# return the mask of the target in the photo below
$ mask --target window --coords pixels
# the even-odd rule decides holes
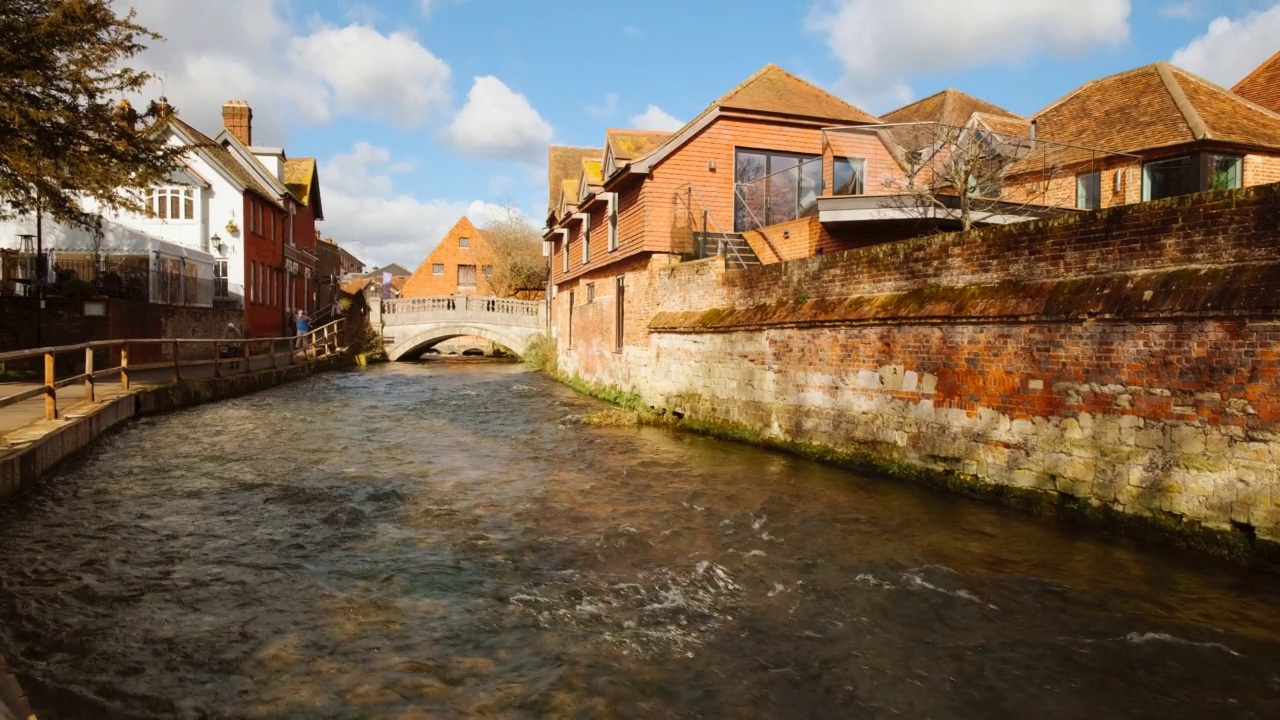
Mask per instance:
[[[575,292],[570,290],[568,300],[567,327],[567,339],[566,344],[570,346],[572,345],[573,335],[573,321]]]
[[[620,198],[618,193],[615,192],[607,194],[607,206],[606,211],[608,215],[608,249],[610,252],[618,250],[618,241],[619,233],[618,229],[619,215],[619,206]]]
[[[190,187],[165,187],[163,188],[151,188],[146,191],[146,202],[148,213],[157,218],[169,220],[195,220],[194,205],[194,189]]]
[[[257,264],[251,260],[250,267],[248,287],[249,301],[252,302],[257,302]]]
[[[444,263],[434,263],[432,266],[432,274],[436,276],[443,276],[445,271],[444,270]]]
[[[1207,190],[1214,190],[1237,189],[1242,187],[1242,158],[1235,156],[1208,154],[1207,159],[1207,165],[1208,175]]]
[[[1100,208],[1100,172],[1077,174],[1077,187],[1076,208],[1083,210],[1095,210]]]
[[[734,231],[738,232],[807,216],[816,212],[817,200],[822,188],[822,164],[819,156],[737,149],[735,153],[735,184]]]
[[[214,270],[214,296],[218,298],[225,298],[229,297],[228,273],[228,261],[225,259],[216,259]]]
[[[457,284],[459,288],[474,288],[476,285],[476,265],[458,265]]]
[[[582,214],[582,263],[585,265],[589,263],[590,255],[591,229],[591,216],[588,214]]]
[[[494,269],[492,265],[483,265],[482,270],[484,277],[489,278],[493,277],[494,273]]]
[[[470,237],[459,237],[458,244],[459,248],[465,249],[469,249],[470,245]]]
[[[594,283],[586,283],[586,302],[589,303],[593,302],[595,295],[595,287]]]
[[[624,276],[616,276],[615,281],[615,337],[614,350],[618,352],[622,350],[624,338],[625,289],[624,280]]]
[[[1200,153],[1144,163],[1142,197],[1144,201],[1152,200],[1209,190],[1235,189],[1242,186],[1242,159],[1236,156],[1208,153]]]
[[[570,269],[570,265],[569,244],[570,246],[569,235],[566,231],[561,233],[564,242],[563,253],[563,266],[562,270],[564,273],[568,273]]]
[[[865,160],[858,158],[835,157],[833,163],[833,186],[832,194],[837,196],[846,195],[862,195],[865,191]]]

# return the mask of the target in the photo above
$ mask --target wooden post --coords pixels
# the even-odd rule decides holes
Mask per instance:
[[[84,369],[85,375],[84,386],[85,390],[84,395],[87,402],[92,403],[96,402],[94,371],[94,349],[91,347],[85,349],[85,358]]]
[[[173,368],[173,373],[172,380],[175,384],[181,381],[180,364],[180,348],[178,340],[172,340]]]
[[[130,387],[128,365],[129,345],[126,341],[121,347],[120,373],[122,390],[127,391]]]
[[[220,360],[222,343],[211,343],[214,355],[213,374],[214,378],[216,379],[221,377],[221,364]]]
[[[55,356],[53,352],[46,352],[45,357],[45,420],[52,420],[57,419],[57,413],[55,367]]]
[[[271,367],[273,370],[277,369],[277,358],[276,354],[277,340],[274,338],[270,340],[270,347],[269,351],[271,362]]]
[[[251,371],[251,348],[249,340],[247,338],[242,344],[242,350],[244,362],[244,373],[247,374]]]

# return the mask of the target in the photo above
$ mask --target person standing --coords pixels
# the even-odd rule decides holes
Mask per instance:
[[[304,313],[302,309],[297,309],[295,315],[294,320],[297,338],[295,346],[300,348],[304,346],[305,340],[305,336],[309,334],[311,329],[311,318]]]

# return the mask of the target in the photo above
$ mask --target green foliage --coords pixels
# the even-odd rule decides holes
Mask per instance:
[[[535,369],[544,371],[554,376],[558,371],[558,350],[555,340],[545,334],[537,334],[529,341],[522,359],[526,364]]]
[[[79,200],[92,197],[105,209],[142,210],[141,195],[135,191],[165,181],[186,149],[169,145],[147,120],[161,121],[171,109],[155,102],[141,115],[119,99],[126,94],[142,90],[151,75],[123,64],[160,36],[133,22],[134,12],[118,17],[108,0],[2,0],[0,8],[0,219],[30,214],[39,208],[59,221],[92,229],[99,227],[99,216],[84,211]]]

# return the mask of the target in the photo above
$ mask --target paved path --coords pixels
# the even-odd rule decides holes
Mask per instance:
[[[0,449],[9,444],[4,440],[9,434],[44,419],[45,397],[36,397],[0,409]],[[57,390],[57,406],[60,418],[69,411],[73,414],[75,406],[83,403],[85,399],[84,383],[76,383]],[[172,368],[130,372],[130,385],[135,388],[168,384],[172,379]],[[115,373],[95,379],[95,395],[98,401],[110,400],[126,393],[121,389],[119,374]],[[25,382],[0,382],[0,398],[15,395],[34,388],[42,387],[43,383]],[[198,379],[212,377],[214,370],[212,365],[181,368],[182,379]],[[223,361],[220,371],[223,377],[244,372],[244,360],[239,359]],[[271,368],[271,358],[266,356],[253,359],[251,367],[254,371]],[[279,353],[276,358],[277,366],[283,368],[289,365],[289,354]]]

